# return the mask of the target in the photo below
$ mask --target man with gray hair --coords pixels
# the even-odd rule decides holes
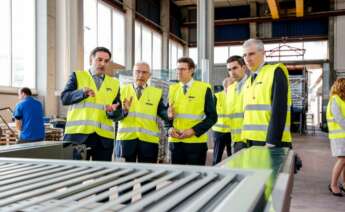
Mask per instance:
[[[144,62],[137,62],[133,68],[133,84],[128,84],[121,87],[120,95],[122,103],[128,103],[129,101],[130,106],[126,116],[119,122],[119,127],[117,136],[117,140],[121,142],[122,150],[122,157],[124,157],[126,162],[137,162],[156,163],[158,155],[158,146],[160,137],[160,130],[156,121],[157,115],[165,121],[168,121],[167,108],[163,102],[162,96],[163,90],[146,84],[151,76],[150,66]]]
[[[243,45],[243,56],[246,64],[251,73],[251,75],[244,85],[244,94],[243,98],[244,108],[244,116],[242,134],[242,138],[247,140],[250,145],[274,147],[287,147],[291,148],[290,120],[291,94],[288,75],[288,71],[285,65],[281,63],[273,64],[265,63],[264,58],[265,56],[264,45],[262,41],[257,39],[248,39]]]

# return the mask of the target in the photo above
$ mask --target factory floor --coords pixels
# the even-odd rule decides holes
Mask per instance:
[[[323,211],[332,212],[336,212],[345,211],[345,197],[338,197],[331,195],[328,189],[328,185],[330,182],[331,171],[335,160],[331,155],[330,144],[326,133],[317,132],[315,136],[307,135],[309,136],[304,136],[294,135],[294,149],[300,156],[303,162],[303,169],[294,177],[294,183],[291,206],[291,211],[304,212],[325,212]]]
[[[316,132],[316,135],[303,135],[295,134],[293,135],[294,143],[293,142],[294,150],[302,158],[303,164],[303,168],[294,177],[294,184],[290,211],[295,212],[338,212],[345,211],[345,197],[338,197],[331,195],[327,188],[330,181],[330,175],[335,160],[331,155],[329,143],[326,133]],[[212,156],[213,152],[211,148],[208,152],[207,161],[207,165],[212,165]],[[226,158],[225,152],[222,158]]]

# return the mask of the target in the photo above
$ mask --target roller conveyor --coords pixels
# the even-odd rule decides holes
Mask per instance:
[[[0,158],[0,211],[160,211],[237,211],[258,211],[263,209],[265,203],[262,201],[266,183],[271,173],[267,171],[234,170],[211,167],[166,165],[148,164],[120,163],[78,161],[64,160],[48,160],[5,158]]]

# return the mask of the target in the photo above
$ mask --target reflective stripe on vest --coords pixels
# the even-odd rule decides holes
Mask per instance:
[[[114,127],[112,126],[104,125],[103,123],[89,120],[80,120],[78,121],[70,121],[66,123],[66,127],[77,126],[85,125],[86,126],[92,126],[103,129],[104,130],[111,132],[114,132]]]
[[[105,110],[105,105],[101,104],[97,104],[89,102],[80,102],[82,103],[77,103],[69,106],[69,108],[70,110],[77,109],[89,108],[101,110]]]
[[[341,99],[338,95],[334,95],[332,96],[331,96],[327,106],[326,116],[327,120],[328,129],[329,131],[328,136],[330,140],[341,140],[345,139],[345,130],[335,119],[331,109],[334,100],[341,112],[343,117],[345,117],[345,101]]]
[[[88,97],[84,99],[80,102],[69,106],[65,131],[66,134],[88,134],[97,133],[99,136],[110,139],[114,139],[115,135],[114,133],[113,122],[112,120],[108,118],[105,109],[105,105],[111,105],[115,99],[119,91],[119,81],[106,75],[105,74],[104,79],[99,89],[98,90],[96,86],[94,80],[91,75],[89,71],[77,71],[75,72],[77,83],[77,90],[82,89],[85,87],[92,89],[95,93],[95,97]]]
[[[156,120],[157,117],[153,115],[146,114],[137,112],[129,112],[127,116],[128,117],[136,117],[146,119],[153,121],[157,121]]]
[[[210,85],[206,83],[194,80],[192,84],[189,88],[186,93],[183,92],[182,83],[176,83],[169,86],[169,93],[168,97],[170,105],[173,105],[176,115],[173,121],[173,127],[178,130],[181,131],[192,128],[194,126],[199,123],[204,119],[205,115],[204,111],[205,99],[206,92]],[[197,143],[206,143],[208,139],[207,133],[205,133],[199,137],[193,136],[189,138],[180,139],[169,137],[169,142]]]
[[[227,105],[229,105],[228,109],[229,119],[229,123],[231,135],[231,141],[234,142],[245,142],[241,135],[242,130],[243,118],[244,114],[243,111],[243,91],[244,86],[242,86],[240,91],[237,91],[236,89],[238,85],[238,82],[235,82],[228,87],[227,91]]]
[[[200,121],[204,119],[205,115],[201,115],[185,114],[177,114],[176,113],[175,118],[186,119],[190,119]]]
[[[155,132],[142,128],[138,128],[135,127],[131,128],[122,128],[117,131],[120,133],[138,133],[138,132],[147,134],[153,136],[160,136],[160,133],[159,132]]]
[[[243,127],[242,134],[242,138],[248,140],[252,140],[265,142],[266,140],[268,127],[272,114],[271,104],[272,88],[275,71],[278,67],[283,71],[286,77],[288,83],[287,102],[287,109],[285,123],[285,128],[282,134],[281,140],[284,142],[291,142],[291,134],[290,129],[291,113],[290,109],[291,105],[291,91],[289,79],[288,74],[286,67],[282,64],[268,65],[263,66],[260,70],[255,80],[252,83],[251,78],[248,78],[244,85],[243,101],[244,113]]]
[[[132,103],[127,116],[119,122],[119,126],[117,139],[123,141],[137,139],[146,142],[159,144],[160,131],[158,127],[157,120],[157,115],[158,105],[161,99],[162,95],[162,90],[151,86],[149,86],[142,90],[141,96],[138,100],[136,93],[132,84],[127,84],[121,87],[121,101],[132,98]]]

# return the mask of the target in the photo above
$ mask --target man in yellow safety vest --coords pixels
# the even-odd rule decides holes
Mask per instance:
[[[178,58],[177,65],[177,75],[179,82],[171,85],[169,88],[169,93],[168,97],[169,101],[169,106],[168,115],[173,121],[172,126],[169,130],[169,146],[171,153],[172,164],[177,164],[205,165],[206,159],[208,137],[207,132],[217,121],[217,115],[212,92],[209,84],[202,82],[193,79],[195,65],[192,59],[187,57]]]
[[[137,62],[133,68],[133,83],[121,86],[121,101],[129,100],[131,103],[128,113],[119,123],[119,127],[117,136],[117,140],[121,142],[122,150],[122,156],[125,158],[126,162],[139,162],[156,163],[158,155],[158,146],[160,138],[160,130],[157,123],[157,116],[168,122],[167,109],[166,105],[164,105],[162,96],[163,92],[162,89],[151,86],[147,83],[151,75],[150,66],[144,62]]]
[[[226,146],[227,155],[230,156],[231,154],[231,140],[230,127],[228,123],[229,121],[228,107],[226,99],[227,95],[228,87],[235,81],[230,77],[228,77],[223,80],[223,86],[224,90],[219,92],[215,93],[214,98],[218,119],[216,123],[212,128],[213,134],[214,147],[213,148],[213,166],[221,161],[224,149]]]
[[[281,63],[273,64],[267,64],[264,60],[265,54],[263,41],[255,39],[248,39],[243,45],[244,60],[248,68],[251,72],[251,75],[246,82],[244,86],[244,116],[242,134],[242,138],[247,140],[250,145],[266,146],[271,147],[291,147],[290,119],[291,93],[288,75],[288,71],[285,65]]]
[[[113,152],[114,134],[113,120],[120,119],[123,115],[123,111],[120,103],[119,82],[118,80],[107,75],[106,71],[111,59],[111,53],[107,48],[101,47],[94,48],[90,55],[90,62],[91,66],[89,70],[82,70],[73,72],[70,77],[61,95],[61,100],[63,105],[69,105],[64,138],[65,141],[70,141],[75,144],[84,144],[90,149],[89,154],[92,160],[107,161],[111,161]],[[126,102],[125,109],[129,105]]]
[[[234,153],[239,151],[242,149],[247,147],[247,143],[245,139],[242,139],[241,134],[242,130],[244,110],[243,109],[243,104],[244,84],[248,77],[247,73],[247,69],[244,61],[242,57],[238,56],[230,56],[227,61],[227,67],[229,75],[236,81],[228,87],[227,98],[227,105],[229,120],[229,124],[231,135],[231,139],[234,145]]]

